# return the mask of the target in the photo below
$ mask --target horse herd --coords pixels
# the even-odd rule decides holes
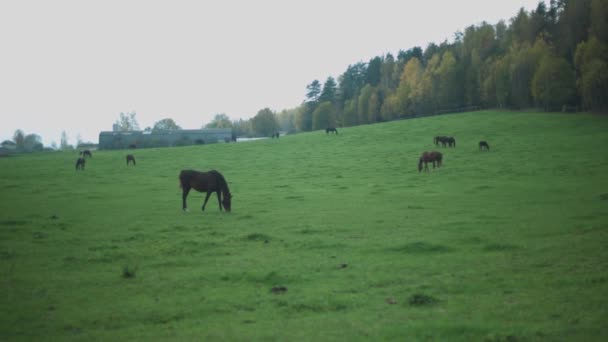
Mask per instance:
[[[182,189],[183,211],[187,210],[186,200],[187,196],[191,189],[201,192],[207,192],[202,208],[203,212],[210,196],[214,192],[217,194],[220,212],[223,208],[229,213],[231,209],[231,200],[232,196],[229,190],[226,180],[218,171],[214,170],[207,172],[201,172],[193,170],[182,170],[179,175],[180,185]],[[90,150],[84,150],[79,152],[79,157],[76,163],[76,170],[84,170],[86,158],[92,158],[92,154]],[[126,154],[126,160],[127,166],[131,164],[136,165],[134,154]]]
[[[179,175],[179,180],[182,191],[182,208],[185,212],[187,209],[186,199],[191,189],[201,192],[205,192],[206,196],[201,209],[204,210],[209,198],[214,191],[218,197],[219,210],[231,211],[231,200],[233,196],[230,192],[227,182],[222,174],[215,170],[203,172],[192,170],[182,170]],[[429,172],[428,163],[432,163],[433,167],[441,167],[443,158],[442,152],[434,151],[429,152],[425,151],[419,158],[418,167],[420,173],[423,169],[423,163],[425,171]],[[456,141],[454,137],[442,136],[436,136],[433,141],[436,146],[451,147],[456,147]],[[84,170],[86,158],[92,158],[92,154],[90,150],[80,151],[80,156],[77,160],[76,165],[76,170]],[[126,160],[127,166],[131,164],[136,165],[134,154],[126,154]],[[479,141],[479,150],[490,150],[489,144],[485,141]],[[326,128],[326,134],[332,133],[337,134],[336,128]],[[279,134],[276,134],[277,139]]]
[[[419,158],[418,167],[420,173],[423,169],[423,163],[424,165],[424,170],[429,172],[428,163],[432,163],[434,169],[436,167],[441,167],[443,158],[442,152],[434,151],[429,152],[425,151]],[[435,136],[433,141],[436,146],[440,145],[444,147],[456,147],[456,141],[454,137],[446,136]],[[489,151],[490,147],[486,141],[480,141],[478,145],[480,150],[484,150]]]
[[[87,157],[92,159],[92,154],[90,150],[87,149],[79,152],[80,157],[77,159],[75,167],[76,170],[80,170],[84,171],[86,160]],[[126,156],[126,160],[127,166],[131,164],[136,165],[136,163],[135,158],[133,154],[129,154],[127,155]]]

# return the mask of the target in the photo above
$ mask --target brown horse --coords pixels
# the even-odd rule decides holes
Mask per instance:
[[[183,211],[187,209],[186,201],[189,191],[193,188],[199,192],[206,192],[206,196],[202,208],[203,211],[208,200],[213,191],[217,194],[220,211],[224,208],[227,212],[231,212],[231,200],[232,196],[230,192],[226,181],[222,174],[215,170],[213,170],[206,172],[201,172],[193,170],[182,170],[179,175],[180,185],[183,191],[182,197],[183,201]]]
[[[424,170],[428,172],[429,171],[428,167],[428,163],[432,161],[433,169],[437,166],[437,167],[441,167],[442,163],[442,155],[441,153],[436,151],[428,152],[424,151],[419,159],[419,163],[418,166],[419,172],[421,172],[423,168],[422,164],[424,163]]]
[[[83,157],[79,157],[77,160],[75,168],[77,170],[84,170],[85,164],[85,158]]]
[[[87,149],[83,151],[80,151],[80,155],[82,155],[84,157],[92,157],[92,154],[90,150]]]
[[[456,147],[456,143],[455,138],[447,136],[437,136],[435,137],[434,138],[434,142],[436,146],[439,146],[440,142],[443,147],[446,147],[446,145],[449,147]]]
[[[328,127],[330,128],[326,128],[326,134],[329,134],[330,132],[335,134],[339,134],[338,133],[337,129],[333,127]]]
[[[488,152],[490,148],[488,143],[485,141],[480,141],[479,144],[479,149],[482,150],[485,148]]]
[[[127,156],[126,154],[126,159],[127,167],[131,161],[134,167],[136,164],[135,158],[134,155],[130,154],[128,154]]]

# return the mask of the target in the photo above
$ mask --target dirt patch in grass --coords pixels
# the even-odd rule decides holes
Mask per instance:
[[[418,293],[413,295],[408,298],[408,303],[413,306],[429,306],[437,304],[439,301],[438,299],[432,296]]]
[[[250,241],[265,241],[270,240],[270,236],[260,233],[251,233],[253,234],[249,234],[243,239]]]

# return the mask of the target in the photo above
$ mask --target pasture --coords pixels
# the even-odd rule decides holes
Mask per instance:
[[[320,131],[252,142],[127,151],[94,151],[84,171],[74,171],[77,152],[34,154],[0,159],[0,341],[51,340],[237,340],[379,340],[522,341],[530,340],[599,341],[608,339],[608,118],[600,116],[485,111],[441,116],[340,129],[339,136]],[[204,212],[199,211],[205,194],[192,191],[188,197],[189,212],[182,212],[178,175],[181,169],[218,170],[226,177],[232,193],[232,213],[220,212],[214,193]],[[433,149],[443,152],[443,167],[430,172],[417,172],[419,154]],[[434,147],[433,136],[455,136],[457,148]],[[125,156],[132,152],[137,159],[137,166],[125,166]],[[480,151],[477,143],[485,139],[492,150]]]

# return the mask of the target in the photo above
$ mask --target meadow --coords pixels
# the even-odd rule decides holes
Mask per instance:
[[[242,341],[303,340],[596,341],[608,340],[608,117],[584,114],[483,111],[344,128],[335,136],[319,131],[250,142],[171,148],[134,150],[138,165],[126,167],[125,151],[95,151],[82,172],[74,170],[77,152],[40,153],[0,159],[0,341],[215,340]],[[233,197],[231,213],[220,212],[215,194],[210,198],[204,213],[200,210],[205,195],[192,191],[188,198],[189,212],[182,212],[178,175],[181,169],[218,170],[227,178]],[[436,149],[444,154],[443,167],[427,173],[416,170],[420,153]],[[433,145],[434,135],[455,136],[457,148],[438,148]],[[487,140],[492,150],[479,152],[477,142]]]

